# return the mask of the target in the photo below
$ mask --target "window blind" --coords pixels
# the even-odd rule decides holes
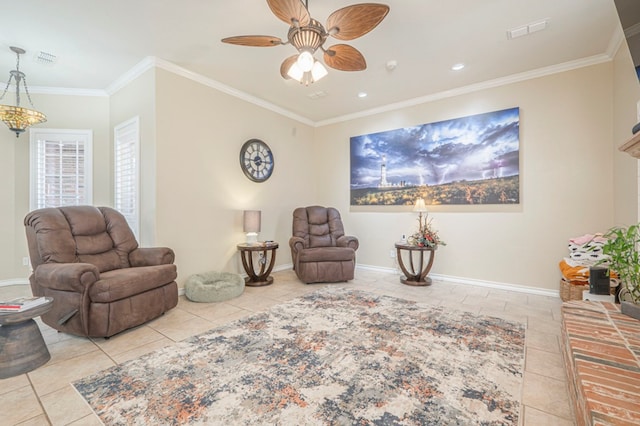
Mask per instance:
[[[139,238],[139,119],[137,117],[114,127],[114,206],[126,219],[137,238]]]
[[[92,204],[91,142],[91,131],[32,129],[30,134],[31,142],[31,209],[50,207],[58,207],[72,205]]]

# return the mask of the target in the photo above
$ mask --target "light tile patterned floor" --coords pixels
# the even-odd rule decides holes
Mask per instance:
[[[299,282],[291,270],[274,272],[275,282],[271,286],[255,288],[247,287],[241,297],[222,303],[210,304],[192,303],[181,296],[178,307],[146,325],[130,330],[108,339],[88,339],[63,334],[41,324],[42,332],[51,354],[51,361],[30,373],[0,381],[0,411],[3,425],[97,425],[101,423],[70,384],[74,380],[167,346],[183,339],[321,288],[324,284],[307,285]],[[521,423],[525,425],[574,425],[560,354],[560,299],[509,291],[437,281],[428,287],[414,287],[401,284],[398,275],[357,269],[355,279],[348,283],[329,284],[333,286],[345,286],[481,314],[496,316],[527,324],[524,380],[522,395]],[[27,286],[0,287],[0,299],[31,292]]]

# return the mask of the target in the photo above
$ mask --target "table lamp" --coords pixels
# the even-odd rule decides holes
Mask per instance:
[[[427,212],[426,206],[424,201],[421,197],[416,199],[415,204],[413,210],[415,212],[419,212],[419,231],[421,232],[423,229],[422,218],[422,214],[423,212]]]
[[[258,233],[261,229],[261,211],[257,210],[245,210],[243,214],[243,230],[246,234],[246,244],[257,244],[257,239]]]

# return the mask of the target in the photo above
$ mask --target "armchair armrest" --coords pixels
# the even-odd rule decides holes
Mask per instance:
[[[293,236],[289,240],[289,245],[291,250],[293,263],[293,269],[298,271],[299,263],[299,252],[304,249],[304,239],[302,238]]]
[[[150,248],[137,248],[129,253],[129,262],[132,267],[151,266],[166,264],[172,264],[175,259],[175,255],[172,249],[165,247],[154,247]]]
[[[94,265],[86,263],[52,263],[48,264],[42,264],[37,267],[34,272],[34,277],[37,284],[42,287],[55,290],[76,292],[82,294],[92,284],[100,279],[100,274],[98,268]]]
[[[356,237],[350,236],[340,236],[336,241],[336,245],[339,247],[348,247],[353,249],[354,251],[358,249],[359,245],[359,241]]]
[[[304,249],[304,239],[299,237],[291,237],[289,240],[289,245],[292,251],[292,252],[296,253],[303,249]]]

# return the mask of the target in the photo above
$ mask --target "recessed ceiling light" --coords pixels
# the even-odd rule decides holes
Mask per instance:
[[[450,68],[455,71],[459,71],[463,69],[466,66],[462,63],[457,63]]]
[[[357,96],[360,98],[364,98],[367,97],[367,93],[365,92],[359,92]]]

